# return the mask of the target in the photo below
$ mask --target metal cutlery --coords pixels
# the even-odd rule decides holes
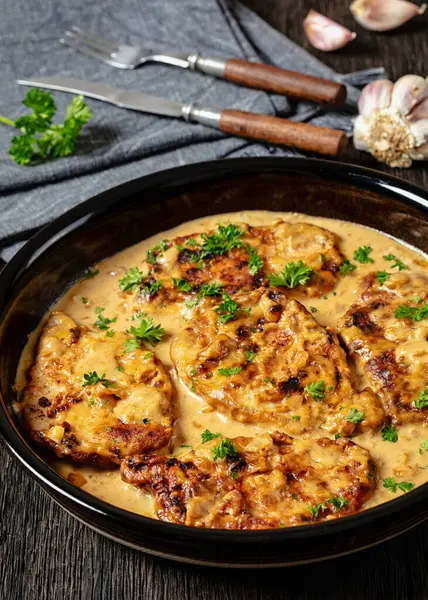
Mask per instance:
[[[342,131],[314,126],[306,123],[299,123],[276,117],[229,109],[221,109],[202,106],[192,103],[183,103],[147,95],[137,91],[115,88],[99,83],[85,81],[66,77],[47,76],[16,81],[22,85],[43,88],[79,94],[116,105],[118,107],[170,117],[181,118],[189,122],[200,123],[240,137],[255,139],[277,144],[282,144],[308,151],[331,155],[336,155],[342,152],[347,144],[346,134]]]
[[[78,27],[73,27],[61,37],[61,42],[88,56],[102,61],[114,67],[125,69],[134,69],[149,62],[161,63],[197,71],[249,87],[304,99],[319,103],[340,106],[346,102],[346,87],[333,81],[279,68],[273,66],[240,59],[226,59],[199,55],[197,52],[187,53],[174,51],[164,52],[150,52],[138,46],[132,46],[109,40],[91,32],[87,32]]]

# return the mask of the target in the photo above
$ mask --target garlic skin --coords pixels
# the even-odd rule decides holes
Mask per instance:
[[[303,22],[304,31],[307,38],[311,45],[322,51],[333,51],[343,47],[356,38],[356,34],[338,23],[312,9],[311,9],[305,18]]]
[[[414,17],[423,14],[427,7],[426,3],[419,6],[413,3],[403,0],[356,0],[351,4],[350,9],[356,21],[363,27],[367,29],[380,32],[395,29]]]
[[[368,152],[378,160],[392,167],[405,168],[410,167],[413,160],[428,160],[428,79],[415,75],[405,75],[394,84],[388,80],[378,80],[367,85],[361,93],[358,103],[359,114],[354,123],[354,148]]]

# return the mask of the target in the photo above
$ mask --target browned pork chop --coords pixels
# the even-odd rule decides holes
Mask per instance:
[[[239,294],[222,302],[207,298],[194,308],[188,324],[172,341],[171,356],[181,379],[189,389],[214,407],[243,422],[273,422],[291,434],[309,434],[321,431],[349,435],[356,429],[374,429],[382,425],[384,414],[380,403],[369,389],[359,393],[355,390],[344,352],[333,332],[319,325],[310,313],[297,300],[289,300],[276,289],[261,289]]]
[[[140,348],[124,354],[125,334],[118,332],[111,338],[104,333],[90,332],[86,327],[77,325],[73,319],[61,312],[53,312],[50,316],[40,338],[35,362],[30,372],[29,382],[23,391],[20,407],[23,424],[34,441],[51,449],[60,457],[67,456],[77,462],[103,464],[119,463],[122,458],[134,453],[151,451],[167,445],[172,435],[173,413],[173,391],[169,373],[155,355]]]
[[[232,440],[216,438],[200,446],[179,459],[152,455],[131,456],[122,462],[121,471],[123,480],[136,486],[149,489],[154,496],[158,519],[198,527],[232,529],[260,529],[286,527],[333,519],[354,513],[371,497],[376,486],[375,466],[368,451],[345,438],[335,441],[325,438],[314,440],[294,440],[282,432],[251,437],[239,437]]]
[[[359,301],[350,307],[342,318],[340,332],[348,350],[363,373],[372,389],[378,394],[383,403],[385,411],[395,423],[419,421],[428,422],[428,393],[425,399],[420,397],[428,383],[428,307],[426,303],[428,296],[428,280],[425,276],[403,273],[390,274],[389,280],[380,285],[375,273],[370,273],[362,281]]]

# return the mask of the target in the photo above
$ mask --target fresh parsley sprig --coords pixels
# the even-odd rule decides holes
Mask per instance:
[[[374,263],[373,259],[369,256],[373,249],[369,246],[365,245],[360,247],[354,252],[354,259],[360,263],[363,264]]]
[[[269,274],[269,280],[271,284],[276,287],[281,287],[294,288],[299,285],[304,285],[310,278],[312,276],[313,270],[310,266],[305,266],[302,260],[298,260],[300,261],[287,263],[279,274]]]
[[[214,461],[224,459],[231,461],[240,459],[240,455],[230,439],[226,438],[225,440],[221,439],[218,445],[212,448],[213,456]]]
[[[418,396],[414,401],[415,406],[419,409],[426,408],[428,405],[428,385],[426,385],[426,387],[420,392]]]
[[[82,386],[96,385],[96,384],[100,383],[107,388],[111,387],[115,387],[113,383],[109,382],[104,372],[100,377],[96,371],[92,371],[84,374]]]
[[[357,267],[348,260],[344,259],[339,269],[339,271],[341,275],[345,276],[354,271]]]
[[[395,318],[408,318],[416,322],[419,322],[423,320],[428,318],[428,304],[423,302],[423,305],[419,307],[413,307],[405,305],[401,305],[396,309],[395,314]]]
[[[383,427],[381,431],[383,441],[388,441],[394,443],[398,441],[398,429],[390,424],[386,423]]]
[[[153,346],[160,342],[165,334],[165,330],[160,325],[156,325],[150,316],[147,320],[142,318],[137,328],[133,326],[125,332],[133,336],[131,339],[125,342],[125,352],[130,352],[140,347],[140,341],[145,341],[149,343]]]
[[[312,396],[312,398],[316,401],[324,399],[325,395],[325,384],[323,380],[319,380],[319,381],[306,385],[305,390],[308,394]]]
[[[235,248],[243,247],[243,243],[241,239],[245,232],[235,225],[230,223],[223,225],[219,223],[217,233],[210,235],[202,234],[203,243],[200,255],[201,259],[207,258],[211,256],[220,256]]]
[[[248,267],[249,270],[252,275],[256,275],[260,271],[262,270],[263,266],[263,260],[261,256],[260,256],[255,248],[247,244],[246,248],[249,254]]]
[[[206,429],[202,432],[201,436],[201,440],[203,444],[216,438],[221,437],[221,433],[213,433],[208,430],[208,429]]]
[[[380,271],[376,273],[376,277],[380,285],[382,285],[387,281],[388,281],[391,275],[388,272],[384,271]]]
[[[95,312],[97,315],[97,319],[94,323],[94,326],[101,330],[107,330],[110,328],[110,324],[115,323],[117,319],[117,317],[112,318],[108,318],[103,315],[105,308],[101,307],[96,307]]]
[[[68,156],[74,152],[77,140],[84,125],[92,118],[93,114],[84,101],[83,96],[75,96],[67,108],[64,124],[52,124],[52,119],[57,109],[51,93],[38,89],[31,89],[23,99],[23,104],[33,110],[31,114],[22,116],[14,121],[0,115],[0,122],[20,130],[22,134],[12,138],[9,154],[16,163],[27,166],[36,160]]]
[[[384,260],[389,261],[393,261],[393,263],[390,268],[396,268],[400,271],[408,269],[408,266],[403,263],[399,258],[392,254],[388,254],[383,256]]]
[[[225,292],[222,295],[222,302],[213,310],[220,315],[219,319],[222,324],[226,324],[228,322],[236,319],[240,310],[242,310],[240,304],[235,301]]]
[[[347,416],[346,420],[354,424],[358,424],[360,423],[364,420],[365,416],[365,412],[361,411],[359,411],[355,408],[351,408]]]
[[[119,280],[119,287],[121,291],[126,291],[128,290],[135,291],[137,287],[142,281],[143,277],[143,273],[139,269],[137,266],[132,268],[128,269],[123,278]]]
[[[396,493],[397,489],[399,489],[405,493],[413,489],[416,486],[413,483],[404,481],[400,482],[396,482],[395,477],[390,477],[383,480],[383,487],[390,490],[391,492]]]

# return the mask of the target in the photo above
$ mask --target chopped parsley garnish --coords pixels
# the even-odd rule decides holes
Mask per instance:
[[[128,290],[135,291],[137,287],[142,281],[143,277],[143,273],[139,269],[137,266],[132,268],[128,269],[123,278],[119,280],[119,287],[121,291],[126,291]]]
[[[124,370],[123,366],[119,365],[117,366],[116,367],[116,368],[118,371],[123,373],[124,371]]]
[[[212,255],[219,256],[224,254],[234,248],[238,248],[243,246],[241,239],[245,232],[235,225],[228,223],[228,225],[224,225],[218,224],[218,229],[217,233],[210,235],[202,234],[203,243],[200,257],[203,259]]]
[[[163,240],[147,251],[147,261],[151,264],[156,264],[157,260],[158,257],[162,257],[167,248],[168,240]]]
[[[95,277],[100,273],[99,269],[87,269],[87,271],[85,271],[82,277],[82,279],[90,279]]]
[[[218,371],[220,375],[227,376],[234,376],[238,374],[242,371],[242,367],[235,367],[233,368],[219,368]]]
[[[383,441],[388,441],[394,443],[398,442],[398,432],[397,428],[389,424],[385,424],[381,430],[382,438]]]
[[[344,276],[354,271],[357,267],[348,260],[344,259],[339,269],[340,274]]]
[[[111,329],[109,330],[108,330],[106,334],[108,336],[106,337],[112,338],[115,334],[115,330]]]
[[[87,405],[89,407],[94,405],[96,401],[96,399],[92,397],[91,397],[88,402]]]
[[[313,313],[317,313],[318,311],[319,310],[315,307],[311,306],[310,308],[309,306],[309,310]]]
[[[338,432],[337,432],[334,437],[335,440],[337,440],[341,438],[342,436],[342,434]]]
[[[268,383],[272,385],[276,385],[275,381],[272,379],[268,377],[264,377],[266,378],[263,378],[263,382]]]
[[[364,245],[364,246],[359,247],[354,253],[354,259],[362,264],[366,264],[374,262],[372,258],[369,256],[373,249],[369,246]]]
[[[246,246],[249,255],[248,268],[251,274],[254,275],[258,273],[263,267],[263,260],[258,253],[256,249],[249,245]]]
[[[239,304],[232,299],[227,293],[223,292],[222,295],[222,303],[217,306],[214,310],[216,312],[220,315],[220,319],[219,319],[222,324],[226,324],[228,322],[236,319],[241,308]]]
[[[150,419],[148,418],[143,418],[141,422],[142,424],[147,425],[150,421]]]
[[[365,412],[352,408],[349,412],[346,418],[346,420],[352,423],[357,424],[361,423],[364,419],[365,417]]]
[[[95,385],[101,383],[104,387],[108,388],[114,386],[114,384],[110,382],[106,378],[104,372],[100,377],[95,370],[91,372],[85,373],[83,377],[84,381],[83,380],[82,386]]]
[[[244,353],[245,358],[247,362],[252,362],[257,354],[257,352],[248,350],[245,350]]]
[[[321,264],[323,264],[323,265],[327,263],[327,259],[325,255],[322,252],[320,255]]]
[[[203,443],[205,443],[221,436],[221,434],[219,433],[213,433],[211,432],[207,429],[206,429],[202,432],[201,437],[202,444]]]
[[[237,479],[239,475],[238,472],[235,471],[231,473],[231,477],[234,479]]]
[[[0,122],[18,129],[23,134],[12,137],[9,154],[16,163],[23,165],[28,165],[34,161],[67,156],[73,153],[82,128],[94,116],[84,101],[83,96],[74,96],[67,108],[64,123],[60,124],[52,123],[52,119],[56,112],[57,108],[50,92],[37,89],[33,89],[28,92],[23,101],[24,105],[32,109],[33,113],[19,117],[14,121],[5,117],[0,116]]]
[[[428,439],[426,439],[421,445],[420,449],[419,450],[419,454],[423,454],[421,453],[428,451]]]
[[[105,309],[106,308],[98,307],[94,310],[97,315],[97,319],[94,323],[94,327],[96,327],[101,330],[108,330],[110,326],[110,324],[115,323],[117,319],[117,317],[111,318],[111,319],[104,316],[103,313]]]
[[[376,273],[376,277],[380,285],[382,285],[390,278],[391,274],[390,274],[385,271],[380,271]]]
[[[162,283],[159,281],[153,280],[155,281],[148,281],[144,283],[141,287],[141,292],[147,295],[152,296],[156,294],[162,287]]]
[[[185,292],[190,292],[192,288],[191,285],[188,280],[185,279],[173,278],[172,279],[174,287],[180,291]]]
[[[153,346],[160,342],[165,334],[165,330],[160,325],[156,325],[151,317],[147,319],[142,319],[137,327],[132,326],[125,332],[133,336],[133,339],[125,341],[125,351],[128,352],[139,347],[139,341],[145,341],[149,343]]]
[[[180,448],[184,448],[191,449],[194,448],[190,445],[185,444],[181,444],[179,447]]]
[[[426,387],[420,392],[418,396],[414,401],[415,406],[420,409],[424,408],[428,406],[428,385],[426,385]]]
[[[396,493],[397,489],[399,489],[404,492],[407,492],[413,489],[415,485],[413,483],[404,481],[402,482],[396,482],[395,477],[391,477],[383,479],[383,487],[390,490],[391,492]]]
[[[87,305],[89,301],[88,300],[86,297],[81,297],[81,300],[84,305]]]
[[[348,506],[349,502],[347,499],[339,495],[340,496],[330,496],[330,497],[327,501],[327,503],[332,505],[336,510],[340,510]]]
[[[406,265],[399,259],[394,255],[392,254],[387,254],[389,255],[384,255],[383,258],[388,261],[394,261],[394,264],[391,265],[391,268],[398,268],[399,270],[400,271],[408,269],[408,266]]]
[[[301,420],[301,416],[295,415],[294,415],[290,418],[295,421],[299,421]]]
[[[308,509],[312,516],[316,519],[317,519],[321,511],[322,512],[323,512],[328,509],[327,508],[324,503],[321,503],[314,506],[309,506]]]
[[[212,448],[213,456],[214,461],[223,459],[232,460],[236,460],[240,458],[240,455],[230,439],[226,438],[225,440],[221,439],[218,445]]]
[[[131,338],[133,339],[126,340],[124,343],[124,353],[128,353],[135,350],[139,348],[140,346],[139,342],[137,338]]]
[[[314,270],[310,266],[305,266],[303,262],[299,260],[300,261],[287,263],[283,269],[278,275],[274,274],[269,274],[269,280],[272,286],[281,287],[293,288],[299,285],[304,285],[309,280]]]
[[[305,387],[305,391],[312,396],[312,398],[316,401],[324,399],[325,395],[325,384],[323,380],[319,380],[318,382],[314,382],[310,384]]]
[[[223,284],[214,282],[212,283],[206,283],[202,284],[199,290],[197,295],[200,297],[207,296],[214,296],[222,294],[222,292]]]
[[[397,308],[395,312],[395,318],[408,318],[416,322],[419,322],[423,320],[428,318],[428,304],[424,303],[421,307],[410,307],[406,305],[402,305]]]
[[[152,352],[148,352],[148,353],[144,355],[143,360],[147,360],[151,358],[152,356],[153,358],[154,353]]]

